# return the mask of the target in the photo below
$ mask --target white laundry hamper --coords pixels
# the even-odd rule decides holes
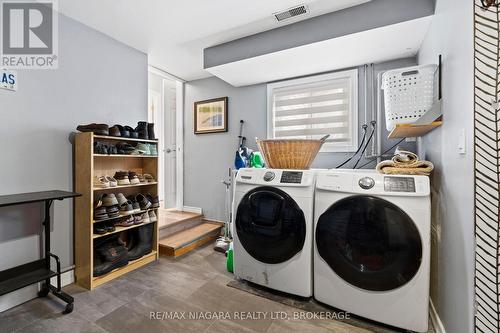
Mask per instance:
[[[392,131],[397,124],[410,124],[415,122],[432,108],[437,99],[438,87],[438,79],[437,77],[438,69],[437,65],[430,64],[387,71],[382,76],[382,88],[384,92],[386,127],[388,131]]]

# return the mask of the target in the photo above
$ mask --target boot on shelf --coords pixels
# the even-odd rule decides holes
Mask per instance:
[[[147,127],[148,131],[149,139],[152,140],[156,140],[155,136],[154,127],[154,123],[148,123]]]
[[[138,122],[138,126],[136,127],[135,131],[138,132],[138,138],[147,140],[149,139],[148,128],[148,123],[146,122]]]
[[[156,224],[153,223],[134,229],[132,233],[131,247],[128,252],[128,261],[136,260],[147,254],[149,254],[152,250],[153,242],[153,228]]]

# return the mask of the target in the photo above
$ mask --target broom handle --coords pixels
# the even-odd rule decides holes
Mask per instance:
[[[240,120],[240,129],[238,139],[239,137],[239,144],[237,149],[238,151],[239,147],[243,144],[243,130],[244,120]]]

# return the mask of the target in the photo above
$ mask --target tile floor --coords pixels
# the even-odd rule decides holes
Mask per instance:
[[[261,320],[234,318],[221,320],[209,319],[150,319],[151,312],[170,312],[201,313],[219,311],[232,313],[241,311],[245,313],[250,311],[286,314],[291,317],[301,310],[227,286],[228,282],[232,280],[232,275],[226,272],[223,255],[214,251],[210,244],[177,259],[162,258],[157,262],[117,279],[90,292],[75,285],[68,286],[64,289],[75,297],[75,311],[68,315],[60,314],[63,307],[56,302],[49,299],[36,299],[0,314],[0,332],[48,332],[52,333],[81,332],[111,333],[134,332],[148,333],[159,332],[237,332],[241,333],[262,332],[270,333],[285,332],[313,332],[366,333],[381,332],[378,328],[366,329],[331,320],[281,320],[269,317]]]

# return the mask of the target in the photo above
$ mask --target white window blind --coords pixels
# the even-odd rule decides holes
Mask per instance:
[[[339,73],[328,74],[293,80],[285,81],[268,85],[268,137],[279,139],[301,138],[306,139],[318,139],[327,134],[331,135],[321,150],[325,152],[337,152],[356,151],[357,144],[357,70],[352,70]]]

